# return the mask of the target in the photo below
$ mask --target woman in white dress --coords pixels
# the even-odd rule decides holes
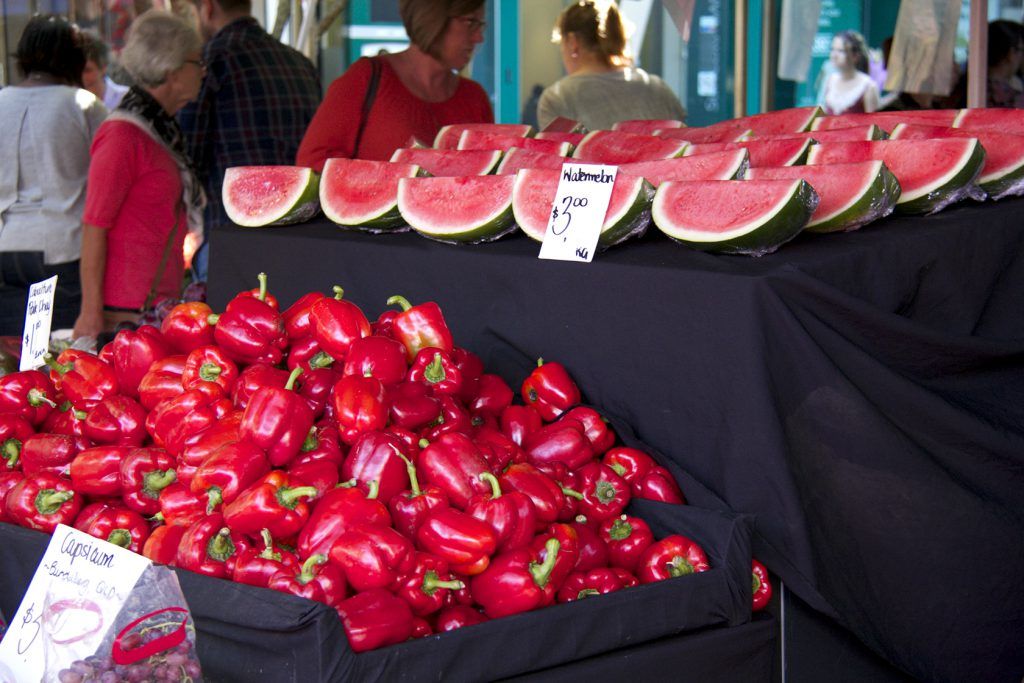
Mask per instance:
[[[833,39],[831,47],[830,60],[835,70],[828,78],[825,85],[822,104],[827,114],[832,115],[847,113],[870,113],[879,109],[879,97],[878,86],[869,75],[868,51],[863,36],[855,31],[844,31],[837,34]]]

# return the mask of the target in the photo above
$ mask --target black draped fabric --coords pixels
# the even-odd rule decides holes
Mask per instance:
[[[599,255],[591,265],[538,260],[538,244],[520,236],[485,245],[458,247],[433,243],[412,234],[374,236],[348,233],[326,222],[263,230],[226,228],[213,235],[211,293],[215,309],[266,270],[272,292],[288,303],[309,290],[328,291],[336,283],[372,317],[392,294],[441,303],[458,342],[482,355],[487,365],[518,383],[538,355],[563,362],[577,379],[588,401],[617,415],[712,493],[688,492],[694,503],[710,506],[719,498],[734,510],[756,514],[755,552],[810,606],[836,619],[893,664],[923,680],[1020,681],[1024,668],[1024,443],[1024,199],[982,205],[965,204],[926,218],[890,218],[849,234],[804,236],[761,259],[697,254],[654,233]]]

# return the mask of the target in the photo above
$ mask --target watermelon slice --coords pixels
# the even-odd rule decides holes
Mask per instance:
[[[517,147],[512,147],[505,154],[495,173],[501,175],[507,174],[511,175],[517,173],[520,169],[529,168],[560,169],[567,160],[564,156],[534,151]]]
[[[934,125],[947,125],[968,130],[985,130],[1020,135],[1024,135],[1024,110],[1009,108],[976,108],[961,110],[952,123],[943,123]]]
[[[663,183],[656,192],[652,208],[653,219],[656,226],[671,238],[698,249],[711,252],[759,256],[772,252],[801,232],[818,204],[818,196],[807,182],[798,179],[790,180],[679,181]]]
[[[601,130],[588,133],[573,152],[573,158],[585,161],[608,164],[617,164],[649,160],[674,158],[682,155],[687,146],[686,141],[664,139],[660,137],[639,135],[614,131]]]
[[[751,167],[765,166],[780,166],[797,165],[805,163],[809,149],[814,141],[809,138],[796,138],[794,139],[754,139],[741,142],[729,143],[712,143],[692,145],[686,149],[686,156],[691,156],[737,149],[746,149],[749,154],[749,162]]]
[[[418,233],[434,240],[451,243],[477,243],[495,240],[515,229],[511,206],[514,176],[491,176],[403,178],[398,183],[398,208],[405,221]]]
[[[403,231],[407,228],[397,209],[397,191],[400,178],[416,176],[420,170],[417,165],[394,163],[383,161],[336,158],[330,158],[325,164],[320,189],[320,200],[327,218],[343,227],[370,232]]]
[[[729,142],[736,142],[752,138],[752,131],[748,129],[720,128],[706,127],[683,127],[685,128],[664,129],[658,130],[655,134],[661,137],[672,139],[684,140],[692,144],[699,144]]]
[[[978,192],[975,182],[984,162],[985,154],[983,148],[976,138],[921,140],[896,140],[824,143],[813,147],[808,157],[808,164],[829,164],[882,159],[899,181],[901,194],[896,206],[896,212],[914,214],[933,213],[968,196],[977,196]]]
[[[577,133],[571,132],[567,133],[547,131],[540,131],[534,138],[541,140],[551,140],[559,142],[565,142],[569,144],[571,148],[574,148],[582,141],[586,134],[584,133]]]
[[[604,249],[645,232],[650,222],[650,205],[654,192],[650,185],[641,177],[621,172],[617,173],[598,243],[600,249]],[[512,203],[515,220],[521,230],[534,240],[543,241],[562,171],[555,169],[523,169],[516,174]]]
[[[318,197],[319,176],[312,169],[293,166],[243,166],[226,169],[222,190],[222,199],[227,216],[237,225],[247,227],[259,227],[271,225],[284,225],[308,220],[317,214],[320,207]]]
[[[657,130],[678,129],[685,126],[684,122],[677,120],[655,119],[634,119],[616,122],[612,127],[613,130],[630,133],[646,135],[655,135]]]
[[[823,116],[814,121],[810,130],[832,130],[869,124],[875,124],[888,133],[899,123],[925,123],[931,125],[951,126],[959,110],[945,110],[889,111],[880,112],[845,114],[837,116]]]
[[[809,131],[799,133],[758,137],[757,140],[769,140],[809,138],[817,142],[832,142],[887,139],[888,134],[877,125],[873,124],[860,124],[849,127],[829,130]]]
[[[586,132],[585,126],[581,122],[564,117],[558,116],[542,129],[541,133],[565,133],[582,134]]]
[[[529,137],[533,132],[532,126],[525,124],[470,123],[472,124],[451,124],[442,127],[435,137],[433,147],[440,149],[456,149],[461,135],[465,130],[478,130],[498,134],[519,137]]]
[[[815,119],[823,114],[819,106],[809,107],[791,108],[723,121],[709,125],[707,129],[725,131],[735,131],[737,135],[748,130],[755,136],[773,135],[802,132],[808,130]]]
[[[458,176],[485,175],[491,173],[502,158],[502,153],[497,150],[441,150],[429,148],[402,148],[395,151],[390,160],[395,163],[415,164],[432,176]]]
[[[899,183],[882,161],[875,160],[843,164],[832,164],[824,166],[800,166],[755,168],[750,170],[747,178],[755,180],[789,180],[801,178],[810,183],[821,200],[804,230],[814,232],[836,232],[853,230],[892,213],[900,193]]]
[[[746,149],[736,149],[665,160],[636,162],[620,165],[619,171],[643,177],[656,189],[662,182],[684,180],[730,180],[744,177],[749,165],[749,157]]]
[[[461,135],[456,149],[463,150],[497,150],[506,151],[511,147],[516,146],[534,151],[565,156],[570,150],[569,143],[550,140],[519,137],[477,130],[466,130]]]
[[[900,124],[893,130],[892,139],[920,139],[956,137],[963,138],[976,137],[985,149],[986,155],[984,164],[978,179],[978,185],[996,200],[1009,196],[1024,194],[1024,136],[985,130],[970,131],[962,129],[945,127]]]

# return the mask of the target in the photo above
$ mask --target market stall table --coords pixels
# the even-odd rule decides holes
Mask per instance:
[[[520,381],[540,353],[569,367],[588,400],[631,423],[641,438],[675,461],[713,492],[689,491],[692,502],[709,506],[723,499],[733,510],[757,514],[755,552],[802,600],[838,621],[893,665],[926,680],[1020,680],[1024,666],[1024,469],[1024,199],[983,205],[965,204],[925,218],[888,218],[851,234],[805,235],[762,259],[705,255],[672,243],[656,232],[597,256],[591,265],[538,260],[538,244],[520,236],[480,246],[448,246],[413,235],[350,234],[323,220],[285,228],[216,230],[213,235],[210,292],[215,311],[237,290],[254,286],[258,270],[269,273],[271,291],[284,302],[338,284],[371,315],[384,309],[389,295],[440,302],[457,338],[510,380]]]

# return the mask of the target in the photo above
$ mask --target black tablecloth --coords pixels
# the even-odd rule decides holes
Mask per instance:
[[[213,232],[210,292],[215,309],[266,270],[272,291],[287,303],[309,290],[338,285],[372,317],[392,294],[440,302],[459,343],[483,355],[486,364],[512,380],[521,380],[537,356],[560,361],[571,370],[588,400],[627,420],[641,439],[662,451],[713,492],[688,491],[696,504],[711,505],[720,498],[735,510],[757,514],[756,552],[805,602],[838,620],[888,660],[922,680],[1019,680],[1024,670],[1024,405],[1024,199],[961,207],[925,218],[886,219],[854,233],[802,237],[760,260],[695,253],[654,234],[599,255],[591,265],[537,260],[538,244],[520,236],[485,245],[458,247],[433,243],[412,234],[375,236],[349,233],[325,222],[270,229],[227,228]]]

